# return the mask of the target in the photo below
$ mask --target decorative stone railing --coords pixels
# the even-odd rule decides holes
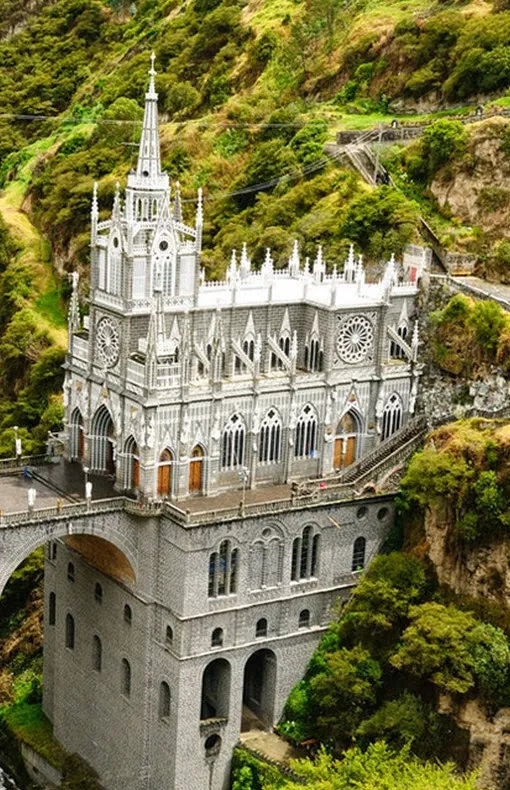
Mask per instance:
[[[45,508],[35,508],[31,511],[27,510],[5,514],[0,511],[0,529],[36,521],[38,523],[60,519],[65,520],[82,516],[122,510],[126,509],[126,502],[134,502],[124,497],[114,497],[116,498],[104,499],[90,502],[70,503],[64,503],[60,499],[56,506]]]
[[[12,474],[13,471],[20,470],[27,466],[41,466],[49,463],[51,459],[45,454],[38,454],[40,455],[21,456],[20,458],[14,457],[0,459],[0,474]]]

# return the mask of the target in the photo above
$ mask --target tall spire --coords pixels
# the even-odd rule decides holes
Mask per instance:
[[[160,149],[158,123],[158,114],[157,105],[158,95],[155,89],[155,80],[156,72],[154,66],[155,56],[154,51],[151,56],[151,67],[149,71],[150,79],[148,91],[145,95],[145,107],[142,132],[140,142],[138,159],[136,173],[138,177],[154,180],[161,176]],[[152,186],[149,182],[147,186]]]

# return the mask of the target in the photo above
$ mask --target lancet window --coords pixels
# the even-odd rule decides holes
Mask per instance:
[[[361,536],[354,541],[352,559],[352,565],[351,567],[353,572],[363,569],[365,567],[366,549],[366,541],[365,537]]]
[[[281,446],[282,426],[280,417],[278,413],[275,409],[270,409],[266,415],[261,425],[259,440],[259,462],[264,463],[279,463],[281,456]]]
[[[233,547],[231,541],[225,540],[220,543],[219,549],[211,554],[209,560],[209,572],[208,593],[209,597],[216,597],[235,594],[237,591],[237,575],[239,559],[239,550]]]
[[[292,554],[291,581],[297,581],[317,577],[319,559],[320,545],[320,535],[317,531],[314,535],[314,530],[312,526],[308,525],[303,530],[301,536],[295,538],[293,542]]]
[[[402,401],[397,393],[393,393],[388,399],[383,412],[382,429],[382,439],[384,440],[400,429],[402,425],[403,413]]]
[[[405,354],[403,350],[393,339],[390,343],[390,358],[400,359],[405,357]],[[397,334],[405,341],[407,340],[409,329],[407,322],[402,321],[397,328]]]
[[[316,452],[317,432],[317,416],[314,408],[308,403],[303,409],[297,421],[296,429],[295,450],[295,458],[313,458]]]
[[[245,440],[245,425],[240,415],[234,414],[225,426],[222,437],[222,450],[221,465],[222,469],[228,469],[242,466],[244,462]]]
[[[263,532],[262,536],[253,543],[250,548],[250,589],[255,590],[266,588],[272,588],[281,584],[282,579],[283,557],[283,542],[282,538],[275,535],[265,538]]]
[[[322,345],[317,337],[312,336],[311,338],[306,341],[304,352],[304,361],[305,369],[311,372],[322,372],[324,363],[323,360],[323,350]]]

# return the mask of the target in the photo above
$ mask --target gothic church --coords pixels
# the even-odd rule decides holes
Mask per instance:
[[[418,270],[389,261],[379,282],[367,282],[361,258],[352,251],[343,265],[328,271],[320,246],[314,261],[302,260],[297,243],[284,269],[275,267],[270,251],[255,269],[246,246],[230,260],[224,281],[206,282],[200,263],[204,203],[199,190],[194,226],[184,221],[178,185],[172,192],[161,166],[153,61],[136,170],[129,174],[124,199],[117,190],[110,220],[99,221],[96,189],[92,201],[90,314],[82,326],[75,280],[70,312],[64,400],[68,458],[95,472],[111,476],[118,491],[130,494],[144,511],[96,516],[116,520],[112,527],[122,535],[127,520],[136,520],[138,542],[113,564],[107,542],[81,543],[74,537],[50,545],[45,570],[44,707],[63,746],[82,755],[98,772],[106,790],[226,790],[231,754],[243,728],[271,728],[278,720],[290,690],[299,679],[330,618],[330,607],[339,596],[347,596],[359,571],[380,546],[394,515],[391,498],[373,497],[368,505],[353,501],[290,508],[281,504],[291,484],[316,479],[328,482],[405,426],[414,410],[418,382],[416,308]],[[257,505],[243,511],[245,493],[257,492]]]

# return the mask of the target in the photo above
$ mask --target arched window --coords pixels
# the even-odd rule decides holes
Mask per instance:
[[[357,571],[362,569],[365,567],[366,541],[365,537],[361,536],[355,539],[353,547],[352,562],[352,572]]]
[[[131,693],[131,667],[129,662],[123,657],[121,664],[121,691],[124,696],[129,697]]]
[[[295,450],[295,458],[313,458],[316,450],[317,430],[317,416],[314,408],[308,403],[303,409],[297,421],[296,429]]]
[[[388,399],[384,408],[382,424],[382,440],[384,440],[400,429],[402,424],[403,410],[401,400],[397,393],[393,393]]]
[[[390,357],[398,359],[406,357],[403,350],[393,339],[390,343]],[[407,322],[403,321],[399,325],[397,329],[397,334],[405,341],[407,340],[408,332],[409,331]]]
[[[75,580],[75,567],[73,563],[69,561],[67,568],[67,577],[69,581],[74,582]]]
[[[235,594],[237,590],[237,571],[239,556],[239,550],[232,547],[231,541],[225,540],[221,542],[218,551],[211,554],[209,560],[209,574],[208,593],[209,597],[216,597],[226,595]]]
[[[93,646],[92,665],[94,670],[101,673],[102,665],[102,644],[100,639],[97,635],[93,635]]]
[[[51,558],[54,562],[56,560],[57,556],[57,544],[56,542],[52,542],[51,547]]]
[[[245,437],[245,427],[243,421],[239,414],[234,414],[227,423],[223,431],[222,440],[222,449],[221,468],[228,469],[243,465],[244,461]]]
[[[259,462],[264,463],[277,463],[280,461],[281,449],[281,438],[282,430],[281,421],[278,412],[274,409],[270,409],[261,424],[259,440]]]
[[[96,583],[95,586],[94,591],[94,595],[95,601],[101,604],[103,599],[103,591],[102,587],[100,583]]]
[[[299,614],[298,628],[308,628],[310,625],[310,612],[308,609],[303,609]]]
[[[139,452],[137,444],[134,437],[130,436],[126,441],[124,447],[125,464],[124,487],[129,490],[134,490],[139,487],[140,473],[140,469]]]
[[[165,640],[167,647],[171,647],[173,644],[173,630],[171,626],[167,625],[166,629]]]
[[[56,621],[56,596],[55,592],[50,592],[49,596],[48,607],[48,621],[50,626],[55,625]]]
[[[160,685],[158,711],[159,709],[159,719],[168,719],[170,716],[171,699],[171,695],[170,688],[167,682],[162,681]]]
[[[316,577],[318,572],[320,545],[320,533],[313,534],[313,526],[307,525],[303,530],[301,536],[295,538],[293,542],[292,553],[291,580],[296,581]]]
[[[65,646],[70,649],[74,649],[75,643],[75,622],[73,617],[69,612],[66,616],[65,629]]]
[[[253,338],[248,338],[243,341],[243,345],[242,347],[244,352],[252,362],[254,360],[255,343]]]
[[[305,346],[304,358],[305,368],[306,369],[311,372],[321,372],[323,369],[323,350],[317,337],[313,337],[308,340]]]
[[[91,466],[92,470],[105,471],[114,474],[114,458],[113,447],[114,425],[110,413],[103,404],[96,412],[93,418],[91,436],[92,443]]]
[[[211,647],[219,647],[223,646],[223,628],[217,628],[213,630],[211,640]]]
[[[256,625],[255,634],[256,638],[261,638],[267,636],[267,630],[268,626],[266,618],[262,618],[257,621]]]
[[[125,604],[124,607],[123,613],[124,621],[126,624],[131,625],[132,623],[132,611],[131,607],[127,604]]]
[[[84,437],[83,418],[79,409],[75,408],[71,414],[70,429],[70,454],[71,460],[79,460],[83,458],[84,452]]]

